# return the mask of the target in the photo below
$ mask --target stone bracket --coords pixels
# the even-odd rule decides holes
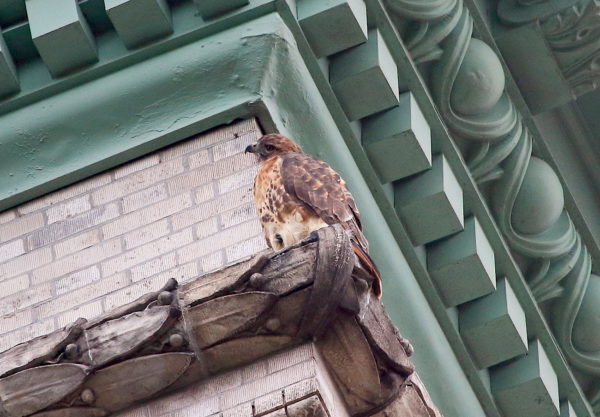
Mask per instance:
[[[210,274],[178,288],[176,281],[172,279],[158,292],[148,294],[131,303],[88,322],[82,319],[67,328],[20,344],[0,354],[0,403],[3,417],[35,416],[39,417],[104,416],[218,373],[247,364],[272,353],[314,339],[352,415],[364,417],[377,413],[392,413],[418,400],[422,409],[437,410],[425,394],[418,392],[411,381],[414,371],[408,357],[411,352],[408,342],[400,337],[378,300],[371,298],[364,271],[353,253],[349,237],[339,224],[321,230],[299,244],[279,252],[264,254]],[[348,300],[355,300],[356,312],[347,310]],[[423,417],[439,415],[428,411]]]

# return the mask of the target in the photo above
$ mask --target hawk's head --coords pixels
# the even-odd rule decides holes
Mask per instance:
[[[275,133],[267,134],[261,137],[257,142],[246,147],[245,152],[255,153],[259,156],[261,160],[264,160],[274,156],[289,152],[302,152],[301,147],[292,140],[282,135]]]

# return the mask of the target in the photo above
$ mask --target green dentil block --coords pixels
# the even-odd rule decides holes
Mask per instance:
[[[105,0],[105,7],[108,15],[119,36],[125,44],[128,49],[132,49],[173,33],[173,29],[170,8],[166,0]]]
[[[347,116],[350,121],[358,120],[398,105],[399,96],[397,67],[388,49],[379,32],[375,29],[368,32],[368,42],[339,53],[331,57],[330,66],[330,83]]]
[[[395,181],[425,170],[431,168],[431,135],[429,126],[416,102],[412,93],[408,92],[400,95],[399,105],[390,109],[367,118],[362,121],[362,142],[368,156],[383,183]]]
[[[17,72],[10,52],[7,47],[1,32],[0,30],[0,97],[4,97],[18,92],[20,88]]]
[[[488,294],[494,291],[496,282],[494,256],[493,251],[482,229],[475,217],[471,217],[465,220],[463,231],[434,243],[428,248],[427,257],[428,270],[447,306],[452,307],[470,301]]]
[[[300,0],[297,4],[297,11],[299,23],[316,56],[320,57],[332,55],[367,41],[367,18],[366,7],[363,0]]]
[[[565,401],[561,403],[560,412],[560,417],[578,417],[574,410],[573,409],[570,402],[569,401]]]
[[[462,190],[447,161],[443,155],[435,155],[433,160],[431,169],[404,180],[394,182],[394,206],[415,246],[422,245],[446,237],[463,229],[463,197]]]
[[[194,0],[199,12],[203,19],[210,19],[244,6],[249,5],[249,0]]]
[[[53,77],[57,77],[98,61],[94,37],[82,13],[76,0],[25,0],[33,42]]]
[[[491,386],[492,392],[505,417],[559,417],[559,403],[558,382],[556,374],[538,339],[530,341],[527,354],[505,364],[499,365],[491,370]]]
[[[515,357],[527,353],[527,334],[525,314],[506,278],[502,278],[497,281],[496,291],[485,296],[459,306],[459,327],[460,333],[474,360],[479,368],[486,368]]]

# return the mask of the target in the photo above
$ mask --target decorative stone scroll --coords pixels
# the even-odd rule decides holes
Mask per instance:
[[[499,228],[511,249],[515,253],[533,294],[545,311],[567,360],[586,375],[600,376],[600,337],[600,322],[598,318],[599,278],[591,273],[591,258],[564,207],[563,189],[556,174],[549,164],[533,155],[532,136],[504,88],[504,73],[499,59],[488,45],[473,37],[473,19],[461,0],[387,0],[388,7],[398,24],[398,28],[414,60],[428,76],[431,93],[443,118],[461,149],[472,175],[487,196]],[[542,26],[555,37],[554,46],[566,52],[571,46],[565,39],[581,37],[581,43],[587,45],[592,32],[579,32],[578,25],[597,18],[597,12],[586,15],[591,8],[600,7],[599,1],[582,1],[553,18],[547,17]],[[549,2],[519,1],[519,7],[536,7]],[[600,411],[600,384],[595,384],[599,387],[596,402]]]
[[[0,416],[5,417],[101,417],[223,371],[250,363],[263,356],[314,339],[340,390],[351,414],[358,417],[395,415],[395,411],[415,406],[412,416],[434,417],[440,415],[422,387],[408,358],[412,351],[410,344],[398,334],[379,301],[371,296],[370,287],[373,277],[361,267],[352,251],[349,238],[343,229],[337,225],[321,229],[299,244],[279,252],[259,254],[256,258],[223,269],[180,287],[172,278],[161,291],[152,293],[89,322],[81,319],[66,328],[21,344],[0,354]]]

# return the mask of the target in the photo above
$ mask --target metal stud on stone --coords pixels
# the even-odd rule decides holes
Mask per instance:
[[[162,291],[158,296],[158,300],[159,304],[164,305],[170,305],[173,299],[173,296],[171,292],[167,291]]]
[[[169,336],[169,344],[173,347],[178,348],[176,347],[180,347],[184,344],[185,340],[182,335],[178,334],[179,333],[175,333]]]
[[[65,347],[65,355],[66,359],[72,360],[77,358],[79,355],[79,349],[77,345],[73,343],[69,344]]]
[[[82,401],[86,404],[90,404],[94,403],[95,399],[95,395],[92,389],[88,388],[85,388],[81,393],[80,397]]]
[[[407,339],[400,337],[399,339],[402,346],[406,354],[406,355],[410,357],[414,352],[414,348],[408,339]]]
[[[269,319],[268,319],[265,324],[265,326],[268,330],[273,331],[277,330],[281,325],[281,321],[278,318],[274,317]]]
[[[264,283],[264,276],[260,273],[255,273],[250,276],[249,280],[250,284],[253,288],[260,288]]]

